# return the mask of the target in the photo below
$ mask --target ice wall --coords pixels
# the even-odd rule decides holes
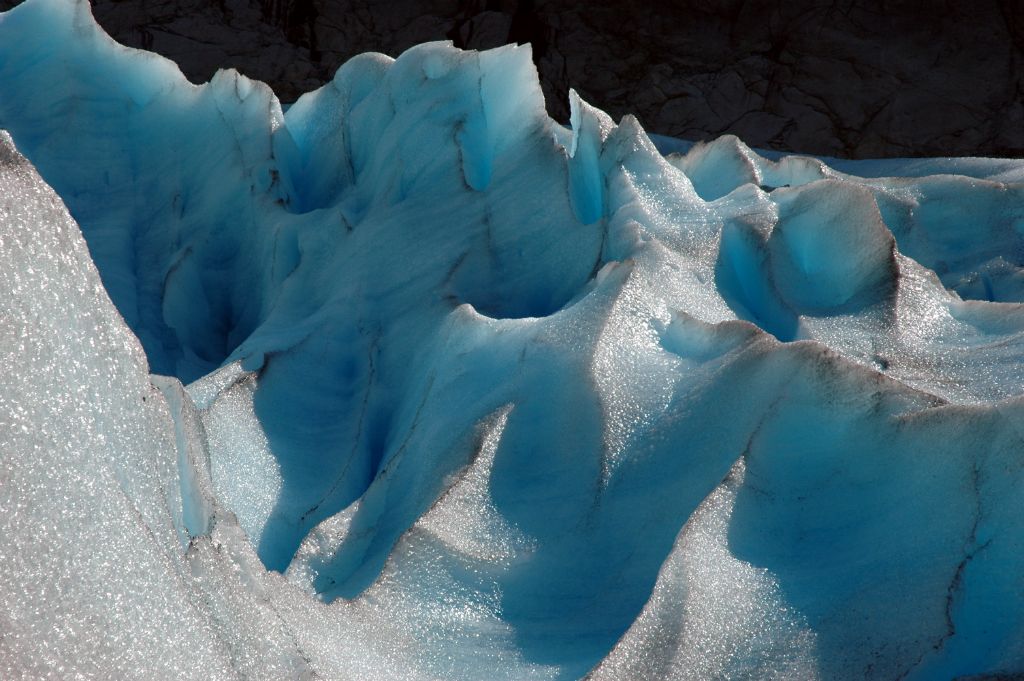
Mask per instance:
[[[0,126],[11,132],[0,153],[0,331],[2,335],[0,596],[4,611],[0,666],[6,676],[395,679],[918,678],[1024,673],[1022,507],[1022,164],[977,160],[834,168],[807,157],[767,160],[729,137],[663,158],[632,117],[616,123],[573,95],[570,130],[547,118],[527,46],[465,53],[444,44],[421,45],[396,59],[364,54],[284,113],[269,88],[230,71],[193,86],[165,59],[116,45],[94,24],[85,1],[31,0],[0,17]]]

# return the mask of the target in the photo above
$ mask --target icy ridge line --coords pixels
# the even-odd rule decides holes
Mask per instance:
[[[815,158],[763,158],[731,136],[664,157],[631,116],[618,123],[572,94],[569,130],[547,117],[528,46],[467,53],[446,44],[419,45],[396,59],[362,54],[284,113],[269,87],[228,70],[193,86],[164,58],[117,45],[97,27],[84,0],[28,0],[0,19],[0,234],[0,676],[7,678],[611,679],[814,678],[926,679],[1024,674],[1022,459],[1024,361],[1024,162],[965,159],[849,164],[844,173]]]

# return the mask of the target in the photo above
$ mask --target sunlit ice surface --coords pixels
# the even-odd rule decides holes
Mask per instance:
[[[729,136],[664,157],[631,116],[616,123],[572,94],[570,128],[548,119],[528,46],[467,53],[441,43],[418,46],[396,60],[370,53],[348,61],[328,84],[283,110],[269,88],[230,70],[194,86],[167,59],[114,44],[93,21],[86,1],[30,0],[0,17],[0,143],[0,677],[180,679],[950,679],[1024,673],[1024,389],[1024,161],[977,159],[836,162],[787,155],[771,161]]]

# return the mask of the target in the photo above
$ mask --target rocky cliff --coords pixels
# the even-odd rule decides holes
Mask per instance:
[[[122,43],[154,50],[176,60],[190,80],[205,81],[219,67],[230,66],[271,84],[285,102],[329,79],[341,62],[362,51],[380,51],[393,56],[419,42],[448,39],[460,47],[487,48],[510,42],[530,42],[552,115],[566,121],[568,88],[616,116],[634,112],[648,131],[700,140],[732,132],[753,146],[846,157],[977,155],[1012,156],[1024,154],[1024,4],[1013,0],[898,2],[801,2],[725,0],[652,3],[639,10],[634,3],[602,1],[582,3],[565,0],[394,0],[94,0],[94,13],[101,24]],[[0,9],[18,3],[0,0]]]

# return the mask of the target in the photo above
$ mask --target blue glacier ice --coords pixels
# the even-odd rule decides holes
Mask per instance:
[[[86,0],[29,0],[0,17],[0,157],[0,678],[273,679],[942,679],[1024,674],[1024,161],[984,159],[845,161],[756,153],[731,136],[663,155],[632,116],[617,123],[573,94],[568,129],[548,118],[528,46],[467,53],[440,42],[416,47],[397,58],[362,54],[284,112],[269,87],[228,70],[197,86],[160,56],[119,46],[94,23]]]

